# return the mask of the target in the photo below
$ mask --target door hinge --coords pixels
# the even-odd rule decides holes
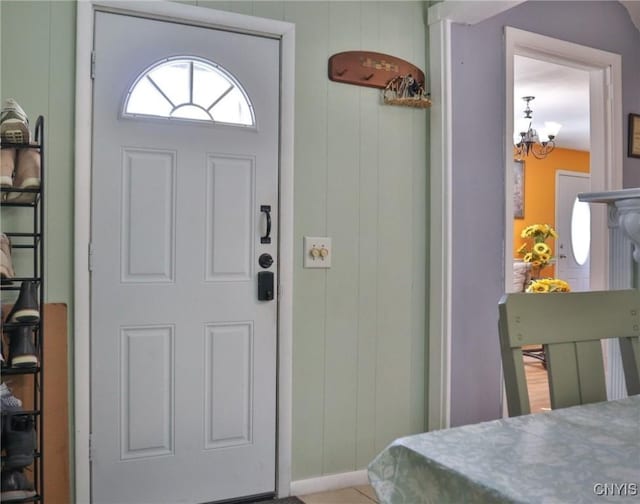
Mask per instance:
[[[93,258],[94,248],[92,243],[89,243],[88,248],[88,269],[89,271],[93,271]]]
[[[89,461],[92,461],[93,459],[92,439],[92,435],[89,435],[88,449],[89,453]]]
[[[95,63],[96,55],[95,51],[92,51],[91,54],[90,73],[91,80],[95,78]]]

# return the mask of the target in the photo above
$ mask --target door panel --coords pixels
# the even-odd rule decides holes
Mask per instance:
[[[176,152],[162,152],[128,148],[123,150],[123,175],[120,198],[123,203],[120,241],[122,245],[121,255],[122,273],[122,282],[173,282],[175,239]]]
[[[258,256],[267,252],[277,260],[269,270],[277,276],[279,42],[273,39],[101,12],[96,15],[92,188],[91,366],[92,494],[94,503],[147,503],[209,502],[275,492],[276,379],[276,302],[257,301]],[[124,116],[121,110],[135,79],[155,63],[178,56],[213,62],[227,70],[245,90],[255,113],[256,127],[234,126],[189,120]],[[259,210],[264,203],[273,208],[272,244],[259,243],[265,220]]]
[[[575,230],[571,219],[574,214],[574,206],[577,200],[577,194],[590,191],[590,174],[575,172],[558,172],[556,183],[556,229],[558,236],[556,247],[556,276],[568,282],[573,291],[588,291],[590,287],[590,251],[587,252],[586,259],[579,261],[576,253],[575,244],[571,234],[577,231],[583,236],[590,233],[590,222],[584,230]],[[580,203],[584,206],[588,209],[588,203]]]
[[[150,326],[148,327],[126,327],[121,329],[121,356],[120,365],[121,381],[120,400],[121,422],[121,459],[138,458],[172,454],[174,425],[173,420],[173,347],[174,331],[172,326]]]
[[[253,328],[251,324],[211,325],[207,326],[207,340],[205,368],[207,374],[206,389],[206,448],[210,449],[249,444],[252,440],[252,428],[251,421],[253,409],[252,384],[251,376],[253,367]]]
[[[252,159],[233,158],[210,155],[208,159],[206,205],[207,203],[207,253],[207,281],[230,281],[248,280],[252,272],[252,259],[251,255],[253,230],[255,226],[253,217],[255,213],[254,196],[254,164]]]

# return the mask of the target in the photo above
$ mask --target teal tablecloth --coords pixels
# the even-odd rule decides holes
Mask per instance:
[[[382,504],[476,504],[505,503],[566,504],[613,502],[640,503],[640,395],[626,399],[561,409],[545,413],[509,418],[400,438],[393,442],[372,461],[368,469],[369,478]]]

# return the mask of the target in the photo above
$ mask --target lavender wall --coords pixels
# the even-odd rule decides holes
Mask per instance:
[[[501,417],[500,360],[497,330],[497,303],[503,292],[504,188],[504,170],[505,110],[504,27],[509,26],[617,53],[622,55],[624,138],[624,187],[640,186],[640,159],[626,158],[627,116],[629,112],[640,113],[640,33],[633,24],[625,8],[616,1],[553,1],[529,1],[476,25],[454,25],[452,29],[453,135],[453,291],[451,425],[459,425]]]

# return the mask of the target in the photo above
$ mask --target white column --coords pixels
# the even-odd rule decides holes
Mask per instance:
[[[634,260],[640,263],[640,188],[615,191],[592,193],[586,193],[579,195],[579,200],[594,203],[604,203],[608,205],[609,249],[609,289],[613,290],[633,288],[633,278]],[[607,385],[608,399],[615,399],[627,397],[626,388],[618,341],[608,341],[606,351]]]

